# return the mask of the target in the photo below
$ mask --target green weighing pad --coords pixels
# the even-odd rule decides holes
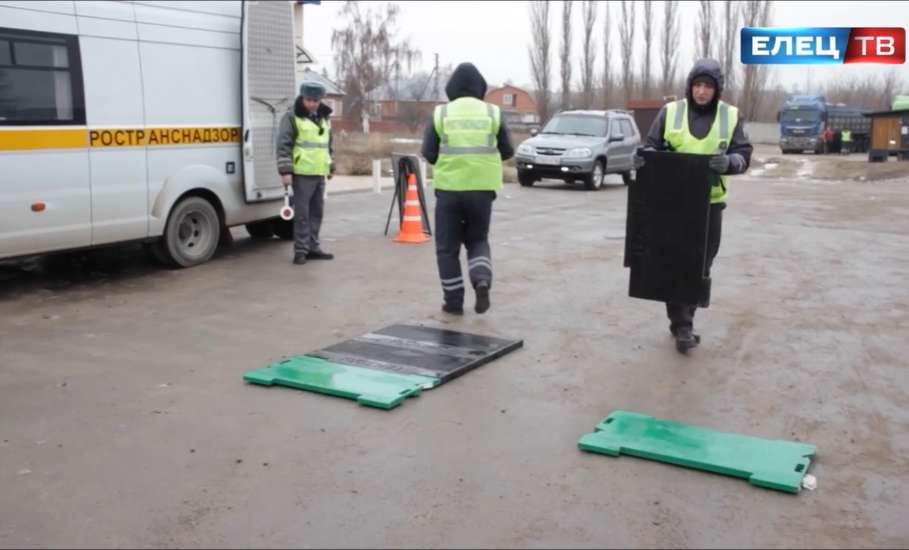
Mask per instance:
[[[418,395],[425,389],[431,389],[461,376],[522,347],[524,341],[486,336],[416,325],[393,325],[301,356],[296,356],[275,363],[266,368],[255,369],[245,374],[244,379],[248,382],[267,386],[279,385],[353,399],[364,405],[388,409],[398,406],[408,397]]]
[[[753,485],[793,493],[799,492],[801,483],[816,452],[816,447],[809,444],[775,440],[767,440],[743,435],[719,432],[710,429],[663,420],[632,412],[615,411],[595,427],[595,431],[582,437],[577,444],[581,450],[614,456],[624,454],[747,479]]]
[[[389,410],[399,405],[409,397],[419,395],[423,389],[431,388],[439,383],[438,379],[421,375],[394,373],[340,364],[309,356],[295,356],[273,364],[266,368],[249,371],[244,375],[244,379],[249,382],[266,386],[281,385],[336,396],[354,399],[360,404]]]

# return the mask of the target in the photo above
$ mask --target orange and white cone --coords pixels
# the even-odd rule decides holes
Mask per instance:
[[[400,233],[394,240],[395,242],[410,243],[420,243],[427,242],[430,238],[423,232],[422,217],[417,187],[416,174],[410,173],[407,178],[408,187],[405,196],[405,200],[404,213]]]

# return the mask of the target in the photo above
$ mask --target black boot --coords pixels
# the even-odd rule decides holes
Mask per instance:
[[[454,315],[463,315],[464,311],[463,310],[463,305],[451,304],[447,302],[443,302],[442,309],[443,312]]]
[[[476,313],[482,314],[489,310],[491,304],[490,303],[489,293],[490,289],[488,282],[483,281],[483,282],[478,283],[475,289],[476,296],[475,309]]]
[[[316,250],[308,253],[307,256],[308,259],[319,260],[332,260],[334,257],[334,255],[320,250]]]
[[[693,334],[691,327],[684,326],[677,329],[674,334],[677,351],[683,354],[686,354],[688,350],[694,348],[699,344],[700,340],[699,336]]]
[[[294,255],[293,264],[296,265],[302,265],[306,264],[307,260],[307,255],[302,253],[298,253]]]

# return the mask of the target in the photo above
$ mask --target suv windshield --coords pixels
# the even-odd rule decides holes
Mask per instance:
[[[790,123],[814,123],[818,121],[820,117],[820,112],[811,110],[788,110],[781,113],[780,121]]]
[[[606,136],[607,121],[605,117],[574,115],[560,115],[553,118],[544,128],[541,133],[546,134],[563,134],[602,137]]]

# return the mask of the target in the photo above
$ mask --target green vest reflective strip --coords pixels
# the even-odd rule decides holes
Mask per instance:
[[[324,131],[319,135],[319,126],[309,119],[294,116],[296,131],[296,139],[293,150],[293,172],[297,175],[314,175],[325,176],[329,174],[331,161],[329,150],[329,141],[331,128],[329,119],[323,120]]]
[[[843,130],[842,132],[841,141],[844,142],[850,142],[852,139],[851,131],[847,130]]]
[[[499,190],[502,186],[502,162],[497,146],[497,137],[500,126],[501,116],[499,108],[475,98],[464,97],[435,108],[433,116],[435,130],[440,138],[439,157],[433,169],[433,185],[436,189],[456,191],[481,190]]]
[[[690,133],[687,114],[687,99],[683,99],[667,104],[666,117],[667,124],[664,129],[664,140],[670,144],[676,152],[711,155],[725,152],[738,121],[738,112],[737,108],[720,101],[718,105],[716,117],[707,136],[703,139],[698,139]],[[719,184],[714,186],[711,190],[711,203],[725,202],[728,194],[727,188],[728,176],[720,176]]]

